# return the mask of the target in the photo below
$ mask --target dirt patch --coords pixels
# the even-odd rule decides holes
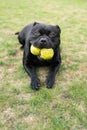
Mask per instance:
[[[38,119],[35,115],[31,114],[28,116],[23,118],[23,120],[27,123],[33,123],[38,121]]]
[[[78,107],[78,110],[84,113],[86,113],[87,110],[85,106],[83,101],[81,101]]]
[[[20,100],[27,100],[31,99],[31,94],[30,93],[26,93],[24,94],[20,94],[15,97],[18,98]]]
[[[31,130],[35,129],[35,128],[39,122],[39,120],[36,115],[32,114],[31,114],[26,117],[22,118],[22,122],[24,123],[24,121],[27,125],[28,123],[28,127],[29,125]]]
[[[6,124],[5,123],[7,124],[9,123],[13,123],[13,122],[15,119],[15,114],[11,108],[10,108],[6,109],[6,110],[2,112],[0,121],[1,121],[2,124]]]

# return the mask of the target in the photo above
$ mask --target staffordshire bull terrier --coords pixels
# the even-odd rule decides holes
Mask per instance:
[[[52,88],[55,80],[55,76],[57,72],[59,69],[61,63],[60,46],[60,33],[61,31],[59,26],[58,25],[52,26],[54,25],[46,25],[41,23],[35,22],[33,23],[28,25],[23,28],[21,32],[15,33],[18,35],[18,39],[20,43],[23,46],[20,48],[24,48],[23,59],[23,65],[26,71],[31,78],[31,85],[32,89],[37,90],[39,89],[41,85],[40,82],[39,78],[37,76],[36,72],[36,68],[40,66],[48,66],[49,68],[49,73],[46,79],[46,84],[47,88]],[[30,49],[31,45],[32,45],[41,49],[44,48],[52,48],[54,51],[54,56],[49,60],[45,60],[41,58],[38,56],[33,55],[30,51]]]

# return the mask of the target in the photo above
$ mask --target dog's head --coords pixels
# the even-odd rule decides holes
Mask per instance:
[[[39,48],[53,48],[54,49],[58,47],[60,43],[60,29],[58,25],[55,26],[51,25],[46,25],[41,23],[37,23],[35,22],[32,26],[32,27],[29,38],[30,42],[30,43]]]

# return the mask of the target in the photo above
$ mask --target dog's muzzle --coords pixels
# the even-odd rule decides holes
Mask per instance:
[[[41,38],[39,41],[40,47],[42,48],[46,48],[47,46],[47,38]]]

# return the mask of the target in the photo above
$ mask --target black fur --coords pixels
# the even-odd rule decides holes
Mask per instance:
[[[60,29],[58,25],[55,26],[51,25],[47,25],[40,23],[35,22],[32,24],[30,24],[24,27],[22,31],[15,34],[18,34],[18,37],[19,41],[24,49],[23,60],[23,65],[26,71],[31,78],[31,85],[32,89],[38,90],[40,86],[40,81],[36,74],[36,68],[40,66],[48,66],[50,70],[48,76],[46,80],[46,84],[47,88],[52,88],[53,84],[54,84],[55,76],[57,72],[59,69],[61,63],[60,48]],[[30,47],[32,44],[37,47],[42,48],[53,48],[54,50],[54,55],[52,59],[50,60],[44,60],[39,57],[32,54],[31,55],[30,48]]]

